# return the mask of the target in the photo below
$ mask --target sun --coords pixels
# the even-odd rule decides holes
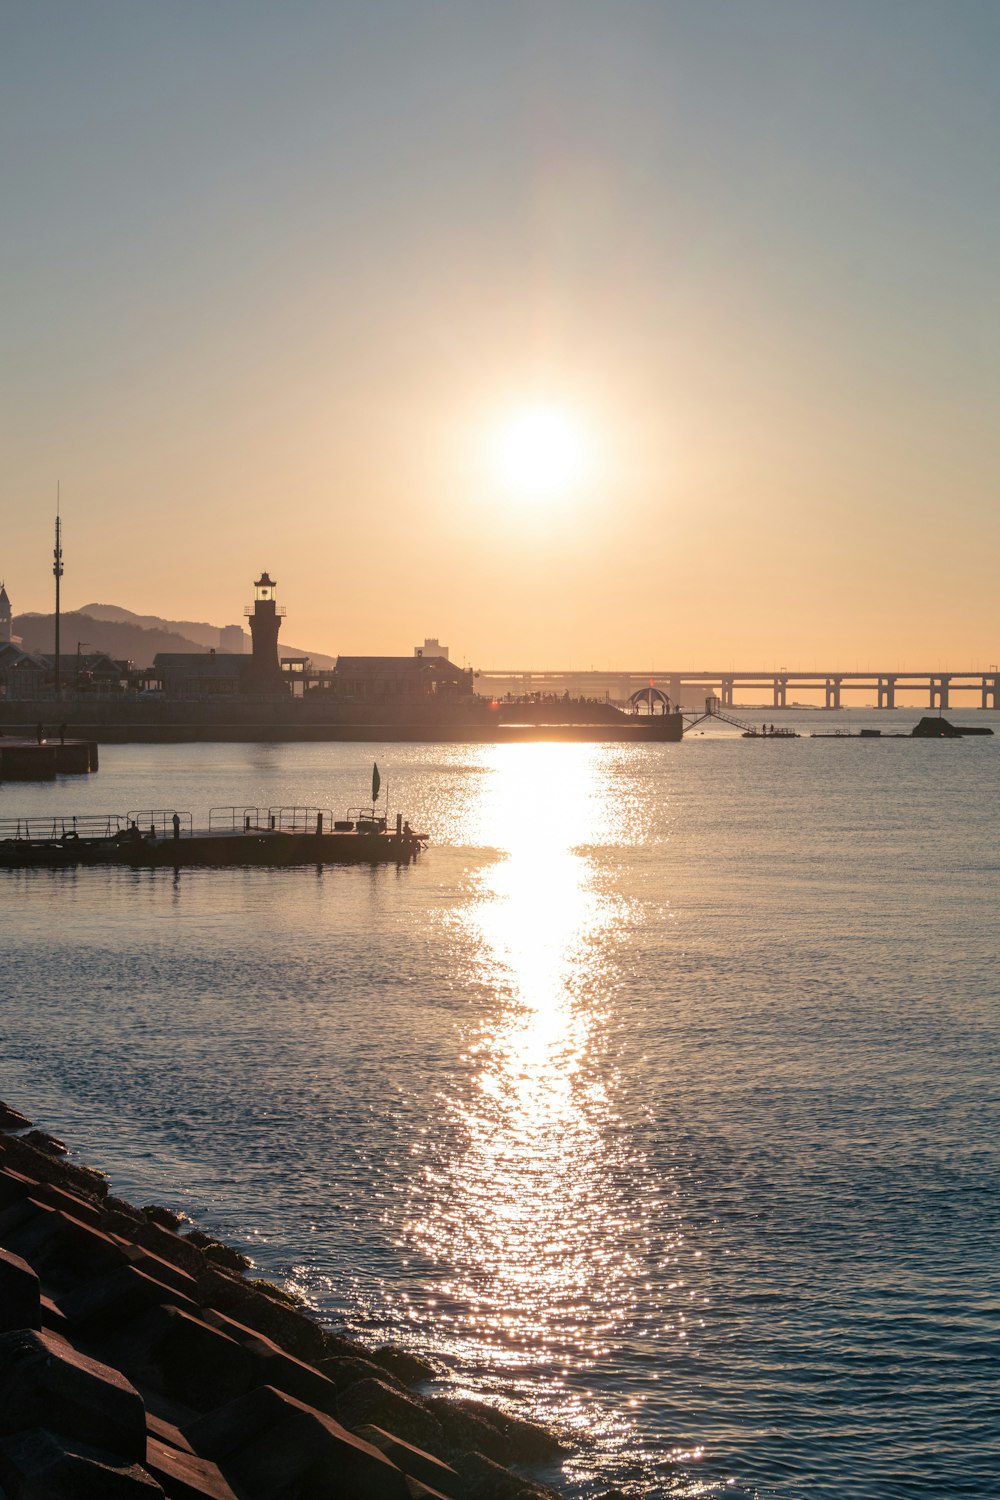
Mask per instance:
[[[536,404],[515,412],[497,431],[493,446],[493,464],[497,478],[508,491],[533,500],[553,499],[566,495],[584,479],[588,460],[588,445],[583,426],[567,411],[554,405]]]

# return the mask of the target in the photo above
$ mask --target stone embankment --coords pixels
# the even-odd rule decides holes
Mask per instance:
[[[430,1363],[389,1346],[370,1351],[322,1328],[278,1288],[247,1279],[246,1258],[197,1231],[183,1233],[179,1216],[156,1206],[138,1209],[112,1196],[102,1175],[67,1160],[63,1144],[0,1103],[0,1500],[335,1500],[434,1500],[540,1500],[555,1493],[537,1481],[541,1470],[553,1476],[565,1451],[548,1432],[476,1402],[418,1394],[436,1374]]]

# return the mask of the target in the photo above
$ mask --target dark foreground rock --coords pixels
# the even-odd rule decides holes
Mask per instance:
[[[551,1434],[482,1403],[421,1395],[420,1390],[440,1372],[430,1362],[388,1346],[371,1351],[322,1328],[277,1287],[245,1279],[246,1258],[197,1231],[180,1234],[183,1217],[156,1204],[140,1209],[109,1195],[106,1179],[62,1156],[61,1143],[0,1102],[0,1496],[14,1500],[328,1500],[543,1500],[555,1493],[538,1482],[537,1471],[555,1467],[566,1452]]]

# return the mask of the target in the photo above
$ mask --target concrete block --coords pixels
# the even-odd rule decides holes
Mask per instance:
[[[2,1218],[13,1220],[13,1215],[22,1214],[22,1223],[0,1229],[0,1240],[6,1247],[23,1256],[53,1290],[70,1287],[92,1275],[98,1275],[125,1263],[125,1254],[122,1246],[98,1229],[61,1210],[28,1199],[6,1211]]]
[[[254,1359],[241,1345],[194,1315],[173,1305],[152,1309],[120,1335],[112,1347],[124,1370],[142,1385],[153,1384],[168,1396],[196,1410],[206,1411],[230,1401],[250,1390],[257,1378]]]
[[[0,1483],[8,1500],[153,1500],[163,1500],[164,1490],[139,1464],[121,1464],[114,1456],[82,1444],[68,1443],[47,1430],[34,1429],[0,1438]]]
[[[0,1102],[0,1131],[16,1131],[29,1128],[33,1123],[20,1112],[5,1103]]]
[[[187,1426],[187,1436],[198,1453],[214,1460],[237,1487],[244,1488],[258,1500],[279,1500],[290,1493],[303,1500],[410,1500],[405,1478],[399,1469],[372,1445],[348,1432],[337,1421],[266,1385]]]
[[[379,1380],[366,1379],[348,1388],[339,1399],[338,1414],[341,1420],[350,1428],[368,1424],[380,1427],[407,1442],[431,1452],[445,1451],[445,1431],[439,1418],[425,1404]]]
[[[223,1475],[217,1465],[192,1453],[180,1450],[151,1437],[148,1444],[145,1467],[152,1477],[159,1483],[170,1500],[242,1500]]]
[[[143,1218],[138,1227],[131,1235],[132,1240],[161,1258],[179,1267],[198,1280],[205,1271],[206,1264],[203,1254],[183,1236],[155,1221]]]
[[[434,1489],[409,1475],[407,1475],[406,1480],[411,1500],[454,1500],[454,1495],[450,1496]]]
[[[13,1199],[0,1210],[0,1242],[7,1246],[12,1236],[21,1232],[28,1223],[45,1215],[45,1210],[28,1193]]]
[[[337,1388],[328,1378],[313,1367],[287,1353],[264,1335],[213,1309],[208,1309],[203,1315],[206,1322],[237,1341],[254,1359],[257,1372],[257,1383],[271,1386],[331,1416],[336,1415]]]
[[[40,1298],[40,1327],[65,1337],[69,1335],[69,1328],[68,1321],[53,1299],[44,1294]]]
[[[193,1449],[181,1430],[180,1427],[149,1410],[147,1405],[146,1419],[147,1427],[147,1452],[149,1438],[153,1438],[162,1443],[188,1453],[193,1453]]]
[[[126,1244],[123,1250],[129,1263],[162,1284],[169,1286],[180,1293],[194,1305],[200,1305],[200,1296],[198,1282],[186,1271],[145,1248],[132,1244]]]
[[[94,1197],[102,1199],[108,1195],[108,1181],[98,1172],[39,1150],[26,1142],[22,1136],[6,1135],[0,1137],[0,1154],[6,1166],[14,1168],[39,1181],[46,1181],[85,1198]]]
[[[38,1129],[33,1129],[20,1139],[28,1144],[50,1155],[63,1156],[67,1155],[67,1148],[65,1142],[45,1131]]]
[[[38,1184],[25,1175],[10,1168],[0,1169],[0,1212],[37,1190]]]
[[[200,1281],[205,1299],[214,1307],[262,1333],[298,1359],[314,1364],[327,1352],[324,1332],[310,1317],[248,1285],[243,1279],[207,1264],[206,1274]]]
[[[59,1435],[109,1451],[127,1463],[143,1460],[146,1440],[145,1406],[137,1391],[121,1373],[81,1354],[53,1333],[25,1330],[0,1335],[0,1432],[11,1433],[43,1426]]]
[[[96,1200],[85,1198],[64,1189],[53,1183],[42,1182],[32,1187],[31,1196],[41,1203],[63,1210],[94,1228],[98,1228],[101,1210]]]
[[[24,1259],[9,1251],[0,1248],[0,1333],[20,1329],[39,1329],[41,1325],[41,1304],[39,1279],[35,1271]]]
[[[167,1286],[127,1263],[109,1274],[91,1279],[58,1297],[57,1304],[71,1326],[80,1330],[91,1340],[112,1336],[148,1309],[165,1305],[179,1305],[192,1312],[198,1311],[194,1303],[188,1304],[174,1288]]]
[[[438,1458],[386,1431],[371,1424],[356,1428],[355,1435],[371,1443],[382,1452],[408,1476],[428,1486],[436,1493],[445,1494],[453,1500],[462,1493],[462,1482],[456,1470]]]

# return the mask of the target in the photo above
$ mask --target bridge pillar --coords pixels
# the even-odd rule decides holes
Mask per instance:
[[[773,705],[775,709],[784,709],[786,706],[787,688],[787,676],[775,675],[774,681],[773,698]]]
[[[951,674],[939,674],[930,678],[930,687],[929,702],[931,709],[937,708],[941,711],[949,708],[949,691],[951,679]]]
[[[842,679],[838,677],[827,677],[825,685],[825,710],[839,710],[841,706],[841,691]]]
[[[878,679],[878,691],[877,708],[890,710],[895,708],[895,702],[894,697],[896,681],[895,675]]]
[[[994,710],[1000,709],[1000,675],[984,674],[982,678],[981,689],[981,709],[990,708]]]
[[[723,676],[721,680],[721,703],[723,707],[732,708],[734,701],[734,684],[732,676]]]

